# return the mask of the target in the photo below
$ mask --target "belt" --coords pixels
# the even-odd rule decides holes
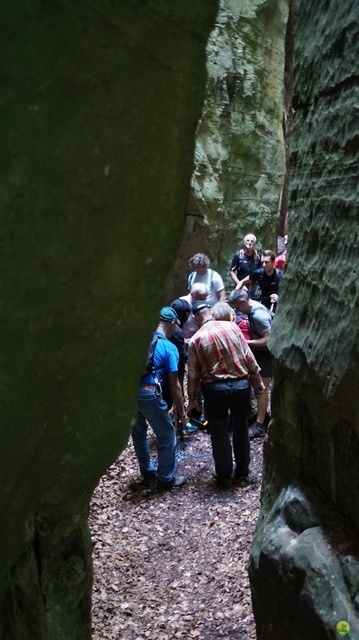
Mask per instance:
[[[141,384],[140,386],[139,384],[140,388],[142,388],[148,390],[154,390],[156,389],[156,385],[148,384]]]
[[[205,384],[210,384],[214,382],[223,382],[239,380],[247,379],[247,376],[240,376],[242,377],[230,378],[231,377],[224,378],[220,378],[213,380],[212,380],[208,383]]]
[[[219,383],[236,382],[234,381],[248,380],[248,377],[246,376],[242,376],[244,377],[232,378],[220,378],[209,382],[204,384],[203,386],[206,387],[209,385]]]

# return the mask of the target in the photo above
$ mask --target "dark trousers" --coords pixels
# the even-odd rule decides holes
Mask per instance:
[[[248,418],[250,411],[250,396],[248,379],[230,379],[211,383],[204,386],[203,391],[206,416],[211,437],[213,456],[218,480],[230,478],[233,472],[233,463],[232,448],[229,430],[229,419],[231,416],[231,427],[233,431],[233,452],[236,465],[235,472],[239,476],[248,470],[250,459],[250,445],[248,431]]]

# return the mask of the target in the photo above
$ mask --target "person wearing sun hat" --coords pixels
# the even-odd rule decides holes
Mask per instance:
[[[167,376],[171,394],[179,417],[184,427],[189,421],[183,405],[182,392],[178,378],[178,369],[179,355],[176,346],[169,341],[180,321],[175,310],[170,307],[163,307],[159,314],[159,322],[150,345],[145,371],[140,380],[137,396],[138,411],[136,421],[132,429],[132,438],[144,484],[149,486],[157,484],[159,490],[171,489],[185,484],[186,476],[175,476],[176,466],[175,452],[176,448],[176,436],[175,429],[168,412],[168,406],[162,396],[162,383]],[[157,472],[151,459],[147,434],[148,422],[156,435],[158,458]]]

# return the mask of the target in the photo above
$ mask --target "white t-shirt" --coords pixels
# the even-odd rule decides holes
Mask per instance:
[[[224,289],[224,283],[222,278],[219,273],[212,269],[208,269],[205,274],[199,276],[196,272],[192,272],[189,276],[188,281],[188,289],[190,290],[193,285],[197,283],[201,283],[207,285],[209,289],[210,293],[206,299],[207,304],[209,304],[212,308],[218,301],[217,292]]]
[[[190,339],[196,332],[199,328],[199,326],[196,322],[191,312],[188,318],[188,319],[183,325],[182,330],[183,328],[184,338],[186,339]],[[192,309],[192,298],[191,294],[187,294],[189,295],[179,297],[182,300],[184,300],[188,302]]]

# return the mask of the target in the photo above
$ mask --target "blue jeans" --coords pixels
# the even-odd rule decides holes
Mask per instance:
[[[212,383],[205,385],[203,391],[206,416],[211,437],[213,455],[218,479],[230,478],[233,472],[232,449],[229,432],[229,411],[231,418],[231,423],[233,431],[233,450],[236,466],[235,473],[239,476],[248,470],[250,459],[250,445],[248,431],[248,418],[250,411],[250,396],[248,379],[229,379]]]
[[[169,416],[167,404],[163,399],[161,395],[157,395],[155,390],[147,390],[140,387],[137,394],[138,408],[138,412],[136,422],[132,430],[132,438],[136,455],[138,459],[141,473],[145,479],[155,476],[156,472],[155,467],[150,459],[150,452],[147,437],[147,421],[151,426],[156,436],[157,442],[158,458],[157,475],[158,479],[166,483],[171,481],[175,474],[176,466],[175,455],[177,440],[174,426]]]

